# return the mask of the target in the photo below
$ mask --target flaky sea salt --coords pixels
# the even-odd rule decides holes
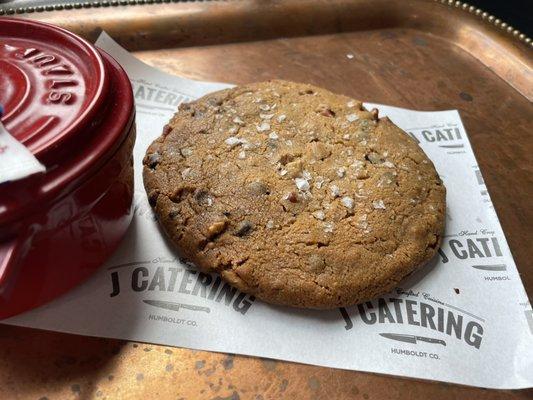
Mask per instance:
[[[356,102],[352,100],[353,101],[350,101],[346,104],[348,108],[352,108],[355,107],[356,103]]]
[[[262,132],[266,131],[270,129],[270,124],[267,122],[262,122],[260,125],[256,126],[258,132]]]
[[[362,214],[364,215],[359,216],[358,221],[357,219],[356,227],[363,229],[367,229],[368,227],[367,216],[366,214]]]
[[[328,222],[324,223],[324,231],[327,233],[332,233],[334,229],[334,224],[331,222]]]
[[[306,179],[302,178],[297,178],[294,180],[296,185],[299,190],[305,191],[309,190],[310,186],[308,181]]]
[[[281,123],[281,122],[285,121],[286,117],[286,115],[282,114],[283,115],[279,115],[277,118],[277,121]]]
[[[346,118],[349,122],[353,122],[357,120],[358,118],[357,114],[350,114],[346,116]]]
[[[358,169],[362,168],[364,166],[364,162],[363,162],[359,160],[355,160],[351,165],[351,167],[352,167],[357,170]]]
[[[279,138],[279,137],[275,132],[271,132],[269,135],[270,140],[271,139],[274,139],[275,140]]]
[[[320,220],[324,220],[325,218],[325,214],[322,210],[318,210],[312,213],[312,214],[316,219]]]
[[[246,158],[246,154],[245,151],[240,151],[238,155],[239,160],[240,159],[244,159]]]
[[[351,209],[352,209],[354,205],[354,201],[351,197],[347,196],[344,196],[341,200],[341,202],[346,208]]]
[[[331,193],[332,197],[336,198],[337,197],[340,195],[340,190],[337,185],[332,185],[330,188]]]
[[[244,126],[244,121],[239,117],[238,116],[236,117],[231,121],[234,123],[242,126],[243,124]]]
[[[239,145],[248,142],[244,139],[243,139],[232,136],[232,137],[227,138],[225,141],[226,144],[232,148]]]
[[[193,152],[192,151],[190,148],[183,148],[185,149],[181,149],[181,153],[184,157],[188,157],[191,156]]]
[[[275,114],[266,114],[260,113],[259,115],[261,119],[265,119],[267,120],[271,119],[274,115]]]
[[[260,147],[261,143],[255,142],[257,143],[253,143],[245,142],[243,143],[243,147],[245,150],[249,150]]]
[[[377,200],[372,202],[374,208],[377,209],[386,209],[385,205],[383,201],[384,200]]]
[[[343,178],[345,176],[346,172],[346,168],[345,167],[342,167],[338,168],[336,172],[338,177],[341,178]]]
[[[186,179],[189,175],[191,170],[191,168],[187,168],[182,171],[181,172],[182,179]]]

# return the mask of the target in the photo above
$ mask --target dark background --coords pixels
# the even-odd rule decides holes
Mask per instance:
[[[482,9],[514,27],[530,37],[533,36],[533,0],[464,0],[469,4]]]

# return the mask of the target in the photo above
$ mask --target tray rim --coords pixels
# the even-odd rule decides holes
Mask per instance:
[[[52,11],[64,11],[94,8],[101,8],[125,6],[127,7],[136,6],[141,6],[166,3],[203,3],[226,2],[239,1],[237,0],[113,0],[89,1],[56,3],[40,6],[28,6],[16,7],[0,6],[0,17],[5,15],[41,13]],[[512,26],[493,15],[477,7],[470,5],[466,2],[455,0],[434,0],[432,1],[451,8],[457,8],[467,13],[472,14],[483,21],[488,25],[499,29],[507,34],[507,37],[517,42],[525,44],[528,48],[533,49],[533,40],[525,34],[516,29]]]
[[[395,375],[383,375],[379,374],[381,376],[386,378],[388,382],[399,380],[406,381],[413,381],[417,386],[421,386],[425,384],[430,384],[434,387],[440,384],[432,381],[423,380],[419,379],[407,378],[399,378]],[[174,0],[170,1],[166,0],[142,0],[145,4],[164,3],[162,4],[174,5],[171,3],[181,3],[185,1],[181,0]],[[218,0],[189,0],[188,3],[198,3],[202,4],[203,3],[207,5],[209,3],[220,3],[224,1]],[[303,364],[297,364],[297,368],[293,375],[287,375],[289,376],[293,376],[302,374],[302,368],[307,366]],[[474,391],[470,392],[463,392],[454,392],[456,396],[466,398],[470,395],[468,393],[474,394]],[[349,375],[352,376],[372,375],[379,375],[375,374],[370,374],[365,372],[357,371],[349,371],[355,375]],[[471,389],[477,391],[482,390],[476,388],[466,387],[461,385],[457,385],[449,385],[455,387],[456,390],[460,390],[457,388],[466,389]],[[519,43],[519,42],[512,39],[511,40],[506,36],[501,38],[502,42]],[[133,9],[130,7],[122,7],[124,8],[115,9],[115,11],[120,12],[120,11],[125,12]],[[484,25],[486,26],[487,31],[491,30],[496,31],[492,25],[490,25],[485,21]],[[68,18],[73,13],[69,13],[58,12],[61,16]],[[38,17],[40,15],[44,16],[49,13],[44,12],[39,14],[33,14],[34,17]],[[82,7],[87,9],[87,11],[95,11],[99,9],[99,8],[94,9],[90,7]],[[331,369],[323,367],[317,367],[317,371],[324,370],[331,370]],[[123,378],[119,378],[122,385],[123,384],[127,384],[127,381]],[[237,0],[227,0],[226,2],[237,4]],[[130,363],[133,359],[131,355],[126,355],[125,357],[130,360]],[[288,362],[282,361],[277,361],[281,364],[285,364]],[[441,0],[440,3],[449,3],[445,0],[443,1]],[[449,8],[442,9],[442,11],[446,10],[449,12]],[[60,335],[55,332],[52,332],[53,335]],[[190,349],[186,348],[184,349],[188,352],[190,352]],[[163,385],[168,385],[168,383],[160,383]],[[341,370],[333,370],[336,373]],[[513,390],[514,393],[518,392],[518,390]],[[489,169],[485,167],[485,170],[481,171],[486,171]],[[216,377],[220,376],[218,371]],[[342,392],[335,392],[338,394],[342,394]],[[219,353],[214,353],[208,352],[211,354],[217,354]],[[427,392],[431,393],[430,388]],[[364,378],[358,378],[364,381]],[[172,346],[168,348],[174,349]],[[118,4],[119,7],[123,4]],[[196,360],[193,357],[191,360]],[[440,1],[434,0],[438,3]],[[142,11],[142,8],[138,9]],[[77,11],[76,9],[71,11]],[[241,358],[243,356],[237,356]],[[186,376],[185,374],[180,376]],[[454,8],[452,5],[452,10]],[[198,360],[201,358],[196,358]],[[195,361],[190,361],[192,363]],[[375,382],[374,380],[370,382]],[[224,355],[224,353],[221,354]],[[67,387],[68,390],[68,384]],[[492,391],[495,392],[495,390]],[[433,392],[434,393],[438,392]]]

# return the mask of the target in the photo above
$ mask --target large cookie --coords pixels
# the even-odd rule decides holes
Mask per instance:
[[[210,94],[192,103],[182,104],[159,138],[148,148],[144,161],[144,181],[149,200],[164,230],[183,256],[206,272],[217,272],[234,286],[267,302],[301,307],[326,308],[352,305],[391,290],[404,277],[436,255],[443,229],[445,212],[445,189],[431,162],[413,139],[386,118],[378,119],[377,111],[367,112],[358,101],[310,85],[281,81],[270,81],[242,86]]]

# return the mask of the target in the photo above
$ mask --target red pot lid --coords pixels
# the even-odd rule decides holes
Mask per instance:
[[[30,150],[47,168],[46,173],[33,175],[22,180],[0,184],[0,236],[2,236],[2,225],[20,218],[43,207],[50,201],[67,193],[98,169],[116,150],[126,136],[133,121],[134,109],[130,82],[123,69],[110,57],[76,35],[58,27],[34,21],[10,18],[0,18],[0,103],[5,109],[1,121],[10,133]]]
[[[3,123],[13,136],[27,147],[37,158],[66,144],[96,116],[102,106],[109,85],[107,73],[101,56],[93,46],[75,35],[65,30],[30,21],[11,19],[2,22],[0,28],[0,103],[4,108]]]

